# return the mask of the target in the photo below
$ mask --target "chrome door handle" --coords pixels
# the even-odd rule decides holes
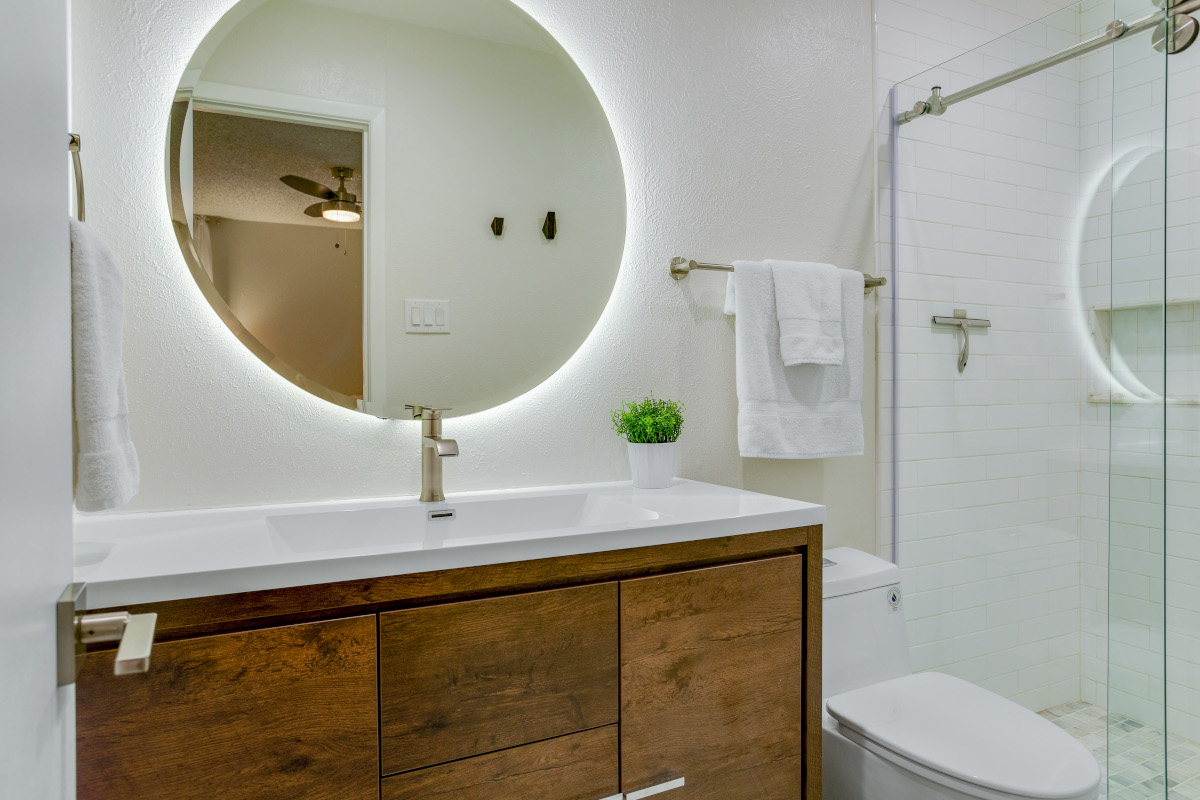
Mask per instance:
[[[115,641],[119,642],[114,665],[114,676],[148,672],[157,618],[157,613],[132,614],[123,611],[108,613],[77,616],[75,622],[77,640],[83,645]]]
[[[625,794],[625,800],[639,800],[671,790],[685,786],[685,780],[682,776],[675,779],[639,790]]]
[[[80,606],[86,606],[86,583],[74,583],[65,588],[57,603],[58,686],[73,685],[81,667],[87,644],[115,641],[119,642],[114,667],[115,676],[148,672],[157,617],[156,613],[132,614],[121,612],[88,615],[75,613]]]

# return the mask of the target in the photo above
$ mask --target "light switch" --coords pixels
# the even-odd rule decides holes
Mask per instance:
[[[406,321],[405,332],[411,334],[450,334],[450,304],[448,300],[429,300],[405,299],[405,305]]]

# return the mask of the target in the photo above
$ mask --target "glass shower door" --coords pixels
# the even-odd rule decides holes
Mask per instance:
[[[1090,397],[1098,428],[1107,424],[1107,577],[1107,672],[1106,677],[1108,794],[1110,798],[1167,797],[1169,782],[1166,676],[1166,410],[1167,406],[1166,333],[1168,287],[1166,269],[1167,55],[1156,51],[1144,35],[1118,41],[1101,57],[1081,61],[1081,75],[1096,73],[1097,88],[1109,94],[1107,119],[1098,114],[1093,129],[1099,141],[1083,175],[1095,183],[1096,287],[1090,310],[1101,350],[1107,344],[1105,368]],[[1150,0],[1117,0],[1113,18],[1134,19],[1156,11]],[[1102,141],[1106,128],[1111,142]]]
[[[904,121],[892,131],[889,206],[883,211],[892,231],[891,365],[882,371],[890,438],[891,504],[880,545],[903,569],[913,667],[954,673],[1022,704],[1077,737],[1106,769],[1103,793],[1110,797],[1200,798],[1200,686],[1200,507],[1200,163],[1183,143],[1200,134],[1200,48],[1174,57],[1154,48],[1146,26],[1112,41],[1123,25],[1161,13],[1153,0],[1086,0],[902,83],[893,91],[893,114]],[[961,318],[989,325],[962,330]],[[969,334],[970,360],[960,361]]]

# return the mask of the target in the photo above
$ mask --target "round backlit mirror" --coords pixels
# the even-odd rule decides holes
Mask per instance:
[[[330,402],[382,417],[411,417],[404,404],[452,408],[451,416],[490,408],[525,393],[561,367],[587,337],[608,301],[620,265],[625,235],[625,187],[614,136],[596,96],[570,57],[544,29],[508,0],[242,0],[223,17],[193,55],[174,102],[167,145],[171,217],[187,264],[212,307],[246,346],[281,375]]]

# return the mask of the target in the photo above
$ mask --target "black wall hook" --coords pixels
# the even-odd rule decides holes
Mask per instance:
[[[544,235],[547,240],[553,240],[556,238],[557,230],[556,213],[553,211],[548,211],[542,230]]]
[[[504,224],[504,217],[494,217],[491,223],[491,229],[494,235],[498,237],[503,234]]]

